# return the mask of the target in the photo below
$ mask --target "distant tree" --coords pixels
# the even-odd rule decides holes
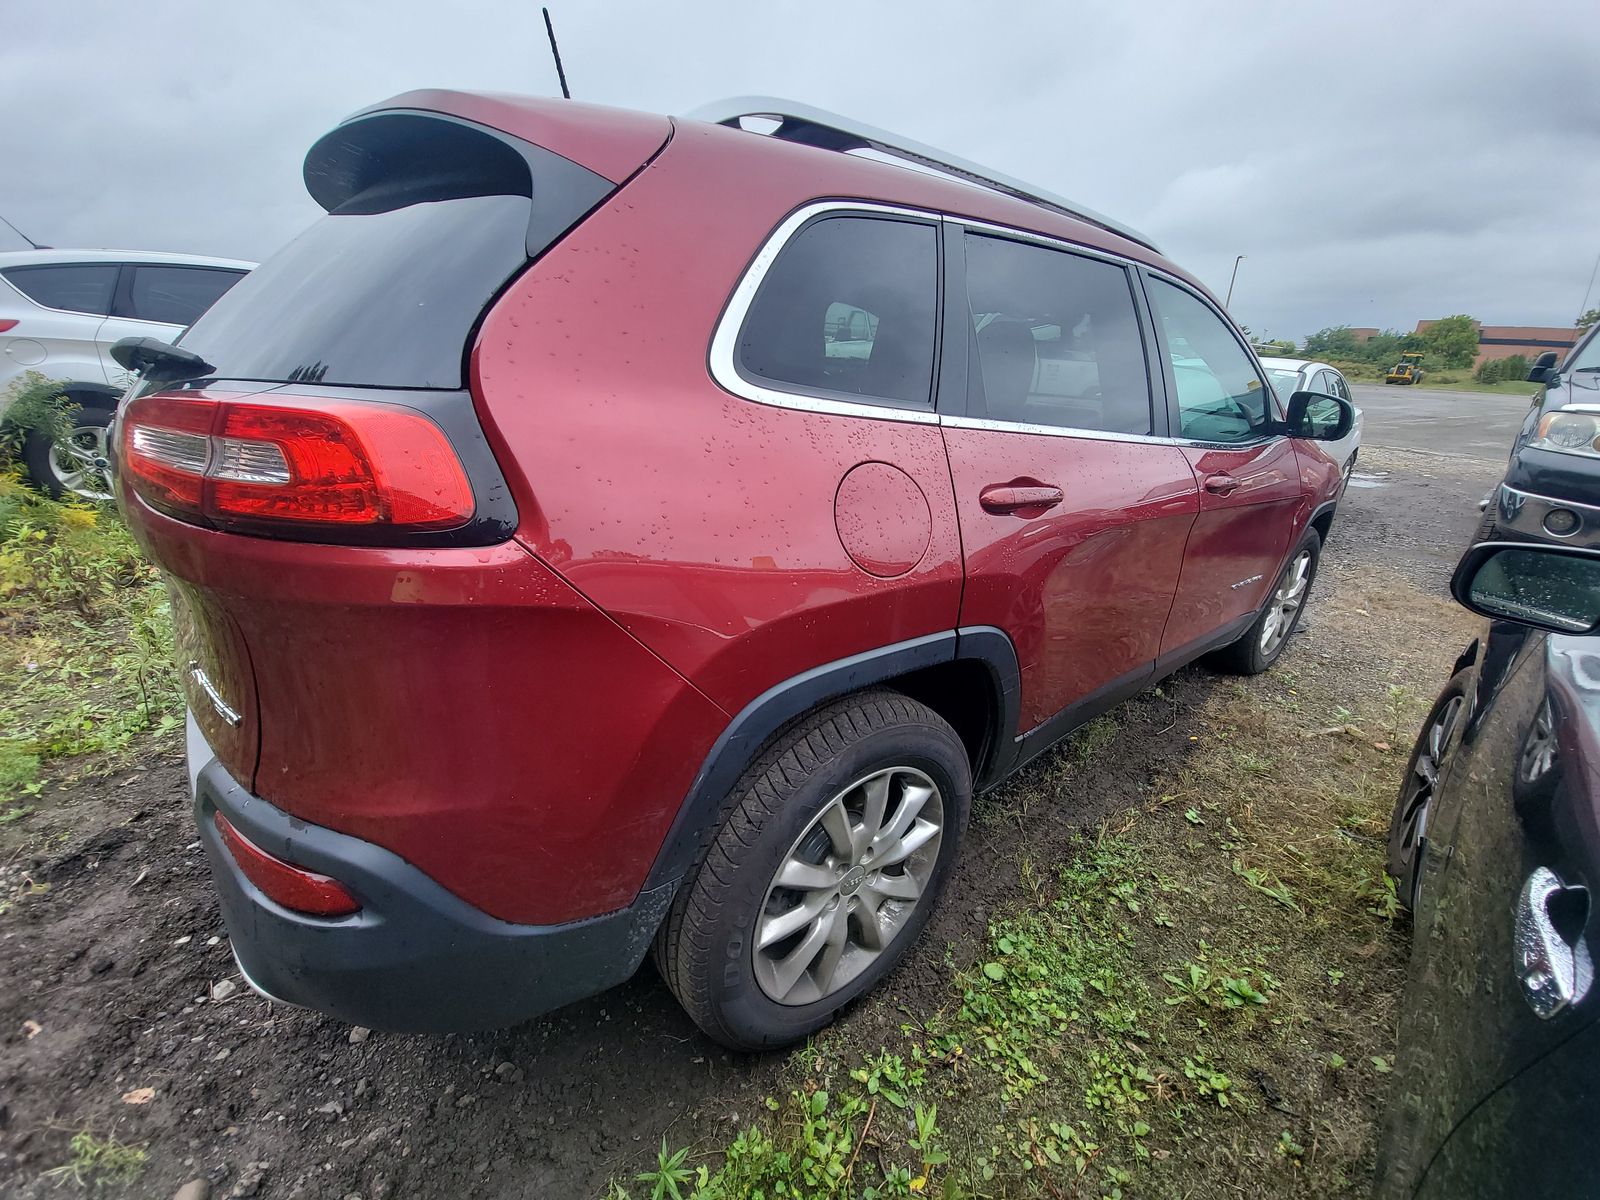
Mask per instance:
[[[1464,368],[1472,366],[1478,350],[1478,332],[1474,319],[1469,316],[1458,314],[1435,321],[1420,337],[1427,360],[1424,365],[1447,368]]]
[[[1575,324],[1579,331],[1585,331],[1597,324],[1600,324],[1600,308],[1591,308],[1580,316]]]
[[[1315,358],[1353,358],[1359,355],[1361,344],[1349,326],[1336,326],[1325,328],[1307,336],[1305,343],[1305,350],[1308,355]]]

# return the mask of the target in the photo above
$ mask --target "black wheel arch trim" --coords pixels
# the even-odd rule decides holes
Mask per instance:
[[[1338,500],[1327,500],[1314,510],[1307,522],[1307,529],[1315,526],[1317,521],[1321,520],[1325,515],[1328,519],[1330,528],[1338,506]]]
[[[992,723],[983,757],[973,773],[979,787],[1002,766],[1015,739],[1020,701],[1020,673],[1014,647],[1005,632],[993,627],[972,627],[938,632],[843,658],[811,669],[769,687],[736,714],[710,749],[685,797],[644,884],[646,890],[677,881],[691,869],[711,837],[729,792],[764,745],[788,724],[826,702],[925,668],[966,660],[978,662],[987,669],[993,690]]]
[[[111,385],[92,382],[67,381],[61,385],[61,394],[70,400],[75,400],[82,408],[101,408],[114,412],[124,390]],[[90,400],[102,400],[106,403],[91,403]]]

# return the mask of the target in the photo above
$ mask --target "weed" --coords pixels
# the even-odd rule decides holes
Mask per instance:
[[[86,1129],[73,1136],[69,1145],[72,1157],[64,1164],[44,1173],[60,1182],[70,1180],[83,1188],[112,1183],[128,1183],[138,1178],[148,1162],[146,1149],[121,1143],[112,1135],[100,1140]]]
[[[670,1152],[664,1137],[657,1153],[657,1162],[654,1169],[641,1172],[636,1176],[637,1182],[649,1184],[651,1200],[685,1200],[685,1189],[694,1178],[695,1172],[685,1165],[689,1152],[687,1146]]]

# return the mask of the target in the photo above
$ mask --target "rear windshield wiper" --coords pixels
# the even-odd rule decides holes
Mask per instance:
[[[155,338],[145,337],[127,337],[116,342],[110,350],[112,358],[126,370],[139,374],[149,383],[170,383],[202,377],[214,373],[215,367],[196,354]]]

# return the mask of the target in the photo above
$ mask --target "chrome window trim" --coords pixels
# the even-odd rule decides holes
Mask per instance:
[[[1045,425],[962,416],[944,415],[939,422],[944,427],[1076,438],[1074,439],[1140,444],[1169,445],[1197,444],[1151,434],[1131,434],[1112,431],[1064,426]]]
[[[1142,261],[1052,235],[1048,235],[991,222],[954,215],[946,215],[946,221],[960,226],[969,231],[987,235],[996,235],[1083,255],[1126,268],[1148,266]]]
[[[737,284],[713,333],[708,364],[713,381],[731,394],[763,405],[809,412],[929,425],[939,423],[931,397],[927,409],[901,408],[888,401],[850,401],[753,383],[738,372],[735,362],[739,335],[759,288],[785,246],[800,229],[818,216],[834,213],[909,218],[939,226],[943,220],[942,214],[866,201],[828,200],[804,205],[784,220],[763,244]]]
[[[1214,442],[1175,437],[1015,422],[941,414],[931,409],[907,409],[868,400],[850,401],[755,384],[738,373],[735,360],[739,333],[762,282],[789,240],[816,216],[833,213],[909,218],[938,225],[949,224],[981,234],[997,235],[1085,256],[1128,269],[1144,269],[1192,292],[1184,281],[1142,261],[1049,235],[955,215],[876,202],[842,200],[815,201],[794,211],[770,234],[737,283],[715,328],[707,362],[713,380],[729,394],[767,406],[814,413],[964,429],[1076,438],[1083,440],[1228,450],[1252,449],[1268,444],[1273,438],[1263,437],[1244,442]],[[1253,351],[1244,347],[1254,362]]]

